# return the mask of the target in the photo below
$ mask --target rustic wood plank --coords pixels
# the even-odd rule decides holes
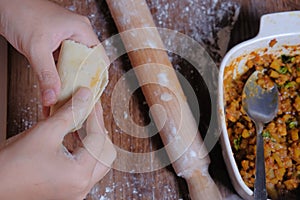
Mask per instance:
[[[2,37],[0,37],[0,93],[1,91],[0,100],[0,143],[6,140],[7,122],[7,80],[8,74],[7,69],[8,71],[7,58],[8,54],[7,53],[7,44],[6,40]]]
[[[276,12],[281,12],[285,11],[298,10],[300,9],[300,0],[274,0],[270,1],[252,0],[251,1],[245,0],[232,0],[238,3],[242,6],[241,7],[239,18],[233,29],[231,33],[231,39],[229,47],[230,48],[239,43],[246,40],[256,36],[259,30],[260,17],[265,14]]]
[[[208,173],[204,172],[208,167],[210,161],[207,150],[201,148],[203,142],[198,131],[198,126],[190,109],[183,91],[181,87],[175,71],[169,59],[167,52],[155,49],[144,49],[142,50],[136,50],[128,53],[130,60],[140,84],[143,85],[142,90],[149,106],[160,104],[164,109],[168,119],[164,122],[163,127],[160,131],[160,135],[165,145],[174,141],[174,137],[182,135],[181,142],[192,138],[191,134],[195,133],[196,137],[189,148],[182,152],[178,145],[169,145],[167,151],[170,158],[172,158],[180,152],[181,158],[171,163],[177,174],[182,174],[188,183],[190,195],[192,199],[202,199],[207,198],[222,199],[218,189]],[[134,29],[155,27],[155,23],[145,0],[135,0],[134,2],[126,0],[119,0],[118,2],[107,0],[109,8],[120,33]],[[145,31],[141,32],[133,31],[134,37],[132,37],[132,34],[122,35],[122,40],[128,52],[129,50],[141,48],[146,40],[148,45],[144,45],[144,48],[149,48],[149,44],[155,44],[156,48],[164,48],[159,33],[153,29],[149,32]],[[162,124],[162,113],[160,108],[151,112],[155,122],[158,127]],[[150,84],[155,82],[160,75],[164,75],[169,83],[163,87],[156,84]],[[166,94],[171,98],[166,100],[161,97]],[[179,92],[177,97],[169,90]],[[190,156],[194,152],[197,156]],[[144,68],[138,68],[142,66],[147,66]],[[124,24],[124,19],[128,20]],[[193,169],[192,165],[197,166]],[[176,128],[175,134],[173,131]],[[204,154],[205,156],[200,159]]]
[[[8,128],[7,133],[9,137],[13,136],[33,126],[42,116],[42,108],[40,102],[38,83],[37,79],[26,58],[9,45],[8,51],[9,55],[8,60],[9,72],[8,89]]]
[[[154,172],[141,174],[128,173],[115,170],[111,170],[97,185],[92,191],[87,199],[92,200],[104,199],[102,200],[137,199],[168,200],[189,199],[186,183],[183,179],[178,178],[171,167],[167,167]],[[28,128],[38,121],[41,117],[41,108],[39,100],[38,86],[36,78],[26,59],[10,46],[9,49],[8,63],[9,67],[8,85],[9,89],[8,94],[8,127],[7,131],[9,136],[14,135]],[[130,68],[130,64],[127,56],[123,56],[113,63],[109,70],[110,78],[109,84],[101,100],[104,106],[105,125],[115,145],[126,150],[134,152],[146,152],[156,150],[162,147],[161,139],[157,136],[143,140],[131,137],[121,130],[114,121],[111,111],[111,93],[116,83]],[[299,9],[299,0],[275,0],[271,1],[251,0],[233,0],[241,4],[241,13],[233,31],[231,37],[230,47],[256,35],[258,31],[259,19],[262,14],[278,11],[291,10]],[[104,0],[87,1],[61,0],[54,0],[61,5],[70,9],[74,9],[79,13],[90,17],[95,30],[102,41],[114,34],[118,34],[116,28],[112,22],[107,6]],[[226,172],[220,147],[218,146],[210,153],[211,161],[210,172],[215,180],[226,189],[225,193],[233,191],[228,175]],[[144,103],[144,98],[140,90],[134,94],[130,103],[131,113],[135,121],[141,124],[146,124],[150,121],[147,117],[148,108]],[[153,8],[153,12],[159,13],[161,11]],[[124,90],[128,89],[130,85],[124,85]],[[161,0],[167,3],[172,0]],[[158,0],[149,0],[148,2],[154,1]]]

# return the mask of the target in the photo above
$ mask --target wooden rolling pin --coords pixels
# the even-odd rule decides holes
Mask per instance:
[[[159,34],[156,28],[151,14],[145,0],[106,0],[114,20],[116,24],[133,67],[149,107],[158,104],[162,105],[166,116],[162,113],[162,109],[151,109],[151,113],[157,127],[163,127],[159,132],[169,157],[171,161],[173,161],[172,165],[178,176],[182,176],[187,182],[189,190],[190,196],[193,200],[209,199],[216,200],[221,199],[220,192],[209,174],[208,169],[210,161],[209,157],[198,130],[198,126],[195,121],[175,72],[165,50]],[[143,31],[141,28],[152,27]],[[151,47],[155,47],[160,49],[151,49]]]

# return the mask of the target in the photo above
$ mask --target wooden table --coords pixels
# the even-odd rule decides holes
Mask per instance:
[[[124,172],[113,170],[96,186],[87,199],[99,199],[103,200],[108,199],[162,199],[166,200],[177,199],[188,199],[188,193],[186,184],[184,180],[176,176],[171,166],[152,172],[139,174]],[[41,119],[41,106],[39,102],[39,98],[37,80],[25,58],[9,46],[8,51],[8,100],[7,131],[8,136],[12,136],[30,127]],[[255,36],[258,31],[260,17],[262,14],[280,11],[295,10],[300,8],[300,0],[250,0],[233,0],[241,4],[240,16],[233,30],[229,46],[231,47],[238,43]],[[155,136],[146,140],[131,137],[123,133],[114,122],[110,112],[109,99],[111,94],[107,91],[102,98],[104,106],[106,128],[107,128],[113,138],[114,144],[120,147],[133,152],[147,152],[161,147],[161,142],[159,137]],[[210,155],[212,162],[210,168],[211,175],[218,184],[222,187],[221,191],[224,197],[231,193],[235,193],[231,184],[222,158],[220,146],[216,145]],[[145,124],[150,121],[145,112],[148,108],[144,103],[144,98],[141,91],[137,91],[133,97],[130,104],[131,108],[130,116],[139,124]],[[123,62],[124,68],[115,67],[117,64],[110,68],[110,83],[107,89],[109,91],[125,71],[129,69],[130,65],[127,59],[123,57],[115,62]],[[102,35],[109,34],[109,31],[100,34]],[[83,15],[88,11],[82,10]],[[100,10],[100,12],[109,12],[104,10]],[[77,1],[79,6],[81,1]],[[106,23],[102,26],[108,26]],[[69,0],[61,0],[67,2]]]

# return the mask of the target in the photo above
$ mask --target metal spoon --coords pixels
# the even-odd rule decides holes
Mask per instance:
[[[242,100],[242,104],[245,111],[255,124],[257,134],[256,143],[256,165],[255,163],[256,170],[254,188],[254,200],[263,200],[267,199],[266,183],[265,170],[264,147],[264,143],[262,133],[263,128],[264,124],[269,122],[273,120],[277,113],[278,109],[278,90],[276,84],[274,84],[274,87],[270,89],[265,89],[257,84],[257,74],[262,72],[255,71],[249,78],[246,83],[243,90]]]

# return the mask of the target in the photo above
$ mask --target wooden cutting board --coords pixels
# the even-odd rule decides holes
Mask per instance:
[[[172,168],[169,166],[153,172],[140,174],[111,170],[103,180],[99,182],[88,197],[89,200],[118,200],[123,199],[134,200],[132,199],[170,200],[189,199],[187,187],[184,180],[176,176]],[[30,127],[41,119],[41,106],[39,100],[39,96],[37,80],[33,72],[26,59],[11,47],[8,47],[8,61],[9,66],[8,71],[8,100],[7,107],[8,111],[7,126],[7,132],[10,137]],[[146,139],[134,138],[127,134],[118,127],[113,118],[110,105],[111,92],[114,86],[123,74],[131,68],[130,62],[126,56],[122,56],[112,64],[109,71],[110,75],[110,82],[102,98],[102,102],[104,105],[105,124],[114,144],[126,150],[134,152],[146,152],[153,151],[162,147],[160,139],[158,135]],[[270,12],[297,9],[294,5],[299,5],[299,1],[281,0],[268,1],[254,0],[250,1],[246,0],[233,0],[241,4],[241,11],[239,19],[232,33],[230,47],[242,41],[255,36],[258,30],[259,21],[260,15]],[[117,33],[115,26],[109,22],[111,21],[108,9],[103,0],[88,1],[82,0],[56,0],[57,2],[74,11],[88,16],[92,19],[92,23],[100,39],[102,40],[112,35]],[[223,161],[220,146],[217,145],[210,154],[212,162],[210,168],[211,173],[214,179],[221,187],[222,194],[229,199],[228,195],[233,194],[234,192]],[[169,4],[173,0],[148,0],[149,5],[154,5],[158,2],[161,2],[161,7],[156,6],[151,6],[151,11],[156,18],[158,25],[165,24],[172,28],[176,28],[173,20],[181,22],[187,19],[187,14],[180,19],[177,14],[184,11],[178,9],[178,12],[174,12],[172,16],[166,17],[166,10],[177,10]],[[139,89],[134,94],[130,102],[130,113],[124,113],[124,117],[131,117],[137,123],[141,125],[147,124],[150,120],[147,113],[148,109],[143,96]],[[189,75],[193,74],[187,64],[178,60],[175,64],[175,68]],[[199,84],[197,76],[190,76],[194,78],[190,81],[196,87],[199,94],[203,94],[204,91]],[[187,30],[183,22],[177,31],[185,31],[191,33],[191,30]],[[2,84],[4,73],[1,73],[0,82],[0,90],[7,88]],[[200,128],[204,129],[207,122],[204,115]],[[206,0],[202,1],[194,0],[195,4],[206,2],[210,4],[214,1]],[[0,110],[3,105],[2,94],[0,97]],[[124,91],[130,87],[130,83],[124,85]],[[199,16],[195,16],[194,22],[199,22]],[[201,105],[207,105],[206,100],[202,100]],[[5,55],[1,60],[1,64],[7,58]],[[185,69],[179,68],[182,64],[187,67]],[[0,49],[1,55],[3,50],[2,45]],[[2,116],[7,115],[1,112]],[[207,111],[205,107],[202,110]]]

